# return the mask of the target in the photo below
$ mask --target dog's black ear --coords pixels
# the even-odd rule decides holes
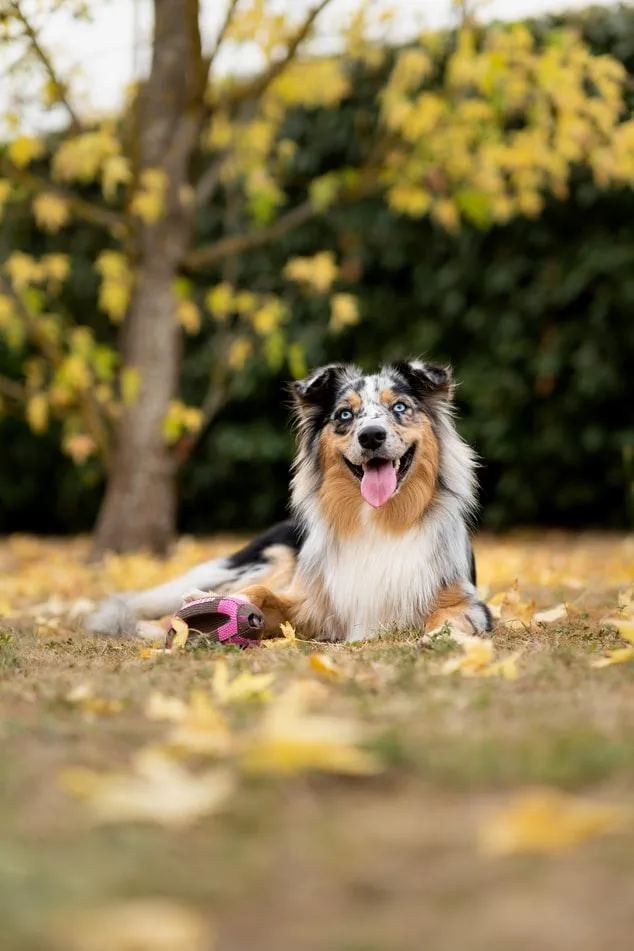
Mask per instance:
[[[451,367],[432,364],[419,360],[393,362],[392,367],[404,380],[411,389],[414,396],[421,399],[432,397],[449,401],[453,398],[454,388],[454,382]]]
[[[345,364],[331,364],[316,369],[307,377],[292,384],[291,388],[295,401],[296,407],[299,411],[312,413],[319,412],[328,413],[332,407],[338,391],[349,369]]]

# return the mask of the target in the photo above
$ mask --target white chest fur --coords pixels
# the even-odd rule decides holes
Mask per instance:
[[[304,580],[322,585],[334,615],[335,636],[344,635],[346,641],[361,640],[375,636],[386,630],[421,625],[434,597],[446,576],[447,561],[444,556],[448,540],[443,529],[443,519],[428,515],[423,522],[404,533],[395,535],[385,532],[373,523],[372,513],[368,513],[357,533],[346,539],[334,538],[323,525],[314,526],[309,542],[302,551],[301,567]]]

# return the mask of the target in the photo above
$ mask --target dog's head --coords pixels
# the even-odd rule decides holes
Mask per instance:
[[[422,500],[423,484],[428,502],[438,475],[439,449],[434,423],[452,398],[453,388],[450,369],[418,361],[404,361],[386,365],[377,374],[366,375],[354,365],[334,364],[320,368],[305,379],[294,384],[293,390],[300,431],[302,458],[312,458],[320,467],[323,485],[336,479],[340,494],[351,500],[354,485],[357,501],[362,499],[375,509],[387,506],[397,496],[405,494],[411,499]]]

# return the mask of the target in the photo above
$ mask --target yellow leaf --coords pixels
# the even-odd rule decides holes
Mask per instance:
[[[291,640],[296,640],[296,633],[294,627],[288,622],[282,622],[280,625],[280,629],[282,634],[284,638]]]
[[[128,900],[91,909],[78,913],[66,912],[58,925],[53,925],[53,933],[67,951],[212,951],[212,932],[200,912],[165,898],[145,898]]]
[[[29,284],[36,283],[41,280],[41,269],[38,263],[30,255],[17,251],[10,254],[5,263],[5,268],[11,279],[14,288],[19,291],[24,290]]]
[[[73,461],[77,465],[82,465],[91,456],[95,453],[97,447],[94,440],[90,435],[83,433],[76,433],[63,438],[63,450]]]
[[[309,661],[309,665],[314,672],[327,679],[340,681],[346,679],[343,673],[334,663],[330,656],[318,653],[310,654]]]
[[[546,624],[553,623],[566,617],[568,612],[564,603],[557,605],[551,609],[535,613],[532,620],[537,623],[542,623]]]
[[[517,651],[499,660],[494,661],[487,667],[483,671],[483,675],[487,677],[498,677],[512,681],[518,679],[519,675],[518,661],[523,651]]]
[[[347,327],[356,325],[359,321],[358,301],[354,295],[345,293],[334,294],[331,300],[330,329],[337,333]]]
[[[188,707],[186,703],[180,699],[175,697],[167,696],[158,692],[152,692],[145,705],[144,710],[145,716],[151,720],[180,722],[186,718],[188,711]]]
[[[43,256],[40,263],[43,273],[53,281],[61,283],[66,280],[70,272],[70,259],[67,255],[59,253],[52,253]]]
[[[226,282],[222,282],[209,290],[206,295],[205,300],[206,305],[213,317],[220,321],[225,320],[232,311],[234,304],[234,296],[233,289],[230,284]]]
[[[634,643],[634,620],[619,618],[606,618],[601,621],[602,624],[616,628],[620,637],[629,642]]]
[[[305,770],[314,770],[354,774],[373,774],[382,769],[379,759],[358,747],[364,736],[360,727],[356,722],[333,717],[319,716],[306,712],[307,697],[303,687],[294,686],[285,692],[268,708],[260,728],[247,743],[243,751],[242,765],[250,773],[293,773]]]
[[[234,784],[231,775],[224,769],[197,776],[184,769],[163,753],[146,749],[136,756],[133,773],[116,773],[96,774],[92,787],[88,781],[86,799],[94,818],[100,822],[153,822],[164,826],[185,827],[203,816],[216,812],[226,801],[232,792]]]
[[[526,852],[548,852],[559,851],[600,835],[624,831],[629,821],[629,812],[623,808],[585,800],[554,790],[545,789],[526,792],[517,797],[508,807],[492,818],[482,828],[480,834],[480,846],[483,851],[490,854],[503,855]]]
[[[219,660],[214,666],[212,677],[212,687],[215,698],[223,704],[255,699],[268,702],[272,696],[269,689],[275,678],[273,674],[252,674],[245,671],[237,675],[232,681],[229,677],[228,667],[225,660]]]
[[[338,268],[331,252],[321,252],[312,257],[298,257],[289,261],[284,268],[284,276],[291,281],[304,284],[320,293],[324,293],[330,288],[338,273]]]
[[[43,433],[47,429],[49,417],[49,404],[46,395],[42,393],[37,393],[28,399],[26,407],[26,415],[29,426],[36,433]]]
[[[605,656],[591,661],[590,666],[594,668],[602,668],[617,664],[625,663],[634,658],[634,647],[625,647],[610,650],[606,652]]]
[[[33,199],[33,214],[38,227],[45,231],[49,231],[54,234],[67,223],[70,217],[70,209],[66,200],[53,192],[44,192]]]
[[[288,647],[296,644],[296,632],[292,625],[288,622],[281,622],[280,627],[282,637],[264,640],[261,642],[264,647],[270,649],[276,649]]]
[[[123,709],[123,703],[119,700],[110,700],[96,696],[91,685],[87,683],[80,683],[73,688],[65,697],[66,702],[70,705],[77,708],[84,713],[101,716],[119,714]]]
[[[199,333],[201,326],[201,317],[199,309],[192,300],[185,299],[178,302],[177,307],[177,314],[179,323],[189,335],[195,335]]]
[[[231,369],[238,370],[242,369],[251,355],[253,350],[253,344],[247,337],[241,337],[232,341],[229,347],[227,357],[227,362]]]
[[[140,177],[140,186],[130,202],[130,211],[139,217],[147,224],[153,224],[157,222],[164,212],[165,204],[165,198],[168,186],[168,178],[162,170],[150,168],[143,171]]]
[[[112,201],[115,197],[119,185],[128,183],[131,178],[131,172],[129,163],[127,159],[120,155],[114,155],[104,161],[102,171],[102,192],[107,201]]]
[[[22,135],[10,143],[7,151],[13,164],[20,168],[26,167],[34,160],[43,156],[45,151],[44,145],[39,139],[29,136]]]
[[[187,622],[181,618],[175,616],[170,619],[170,623],[171,629],[175,632],[171,644],[171,651],[177,651],[183,649],[187,644],[189,636],[189,630]]]
[[[464,652],[458,658],[450,658],[444,662],[440,669],[443,674],[460,673],[464,676],[481,676],[492,662],[494,655],[494,647],[491,640],[475,637],[468,637],[460,642]]]
[[[184,716],[177,724],[166,740],[168,745],[175,750],[196,755],[209,755],[214,756],[226,754],[232,748],[232,740],[225,721],[222,715],[205,692],[200,690],[194,690]]]
[[[391,188],[388,194],[389,205],[396,211],[415,217],[421,217],[427,213],[431,205],[431,197],[428,191],[420,187],[411,185],[401,185]]]

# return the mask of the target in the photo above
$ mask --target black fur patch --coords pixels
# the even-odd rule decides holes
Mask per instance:
[[[239,569],[249,566],[264,564],[267,560],[263,553],[270,547],[276,545],[283,545],[289,547],[295,554],[299,551],[303,543],[305,534],[298,522],[294,519],[289,519],[275,525],[258,536],[245,546],[230,556],[227,560],[228,568]]]

